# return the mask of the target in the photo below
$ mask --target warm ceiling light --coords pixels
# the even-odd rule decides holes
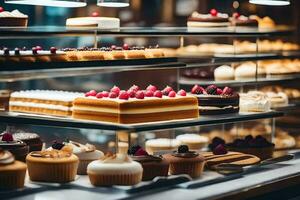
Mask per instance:
[[[129,6],[129,0],[98,0],[97,5],[103,7],[125,7]]]
[[[290,1],[288,0],[249,0],[250,3],[254,4],[263,5],[278,6],[283,6],[290,5]]]
[[[87,5],[86,0],[5,0],[5,3],[14,4],[30,5],[45,6],[62,7],[68,7],[72,8],[79,7],[83,7]]]

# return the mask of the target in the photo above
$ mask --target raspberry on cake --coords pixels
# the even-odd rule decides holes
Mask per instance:
[[[197,97],[199,105],[199,111],[201,115],[207,115],[222,114],[235,113],[239,112],[239,95],[232,90],[231,88],[227,87],[223,89],[216,87],[218,86],[212,85],[209,86],[205,89],[199,85],[195,85],[191,90],[191,94]]]
[[[183,90],[178,94],[170,87],[165,88],[165,93],[158,90],[153,92],[154,89],[158,89],[154,86],[148,86],[148,91],[138,90],[138,87],[134,86],[127,91],[123,91],[115,86],[108,97],[97,98],[96,96],[88,95],[81,97],[75,99],[73,107],[73,118],[80,119],[92,120],[126,124],[137,123],[161,121],[183,119],[198,118],[199,116],[197,98],[191,95],[187,95]],[[119,91],[119,94],[115,93]]]

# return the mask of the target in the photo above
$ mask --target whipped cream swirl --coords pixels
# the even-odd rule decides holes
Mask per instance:
[[[12,164],[15,160],[14,156],[8,151],[2,150],[0,150],[0,165]]]

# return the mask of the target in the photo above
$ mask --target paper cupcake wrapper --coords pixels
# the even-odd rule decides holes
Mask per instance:
[[[74,181],[75,178],[77,173],[78,166],[78,162],[66,163],[44,163],[27,161],[28,172],[29,174],[30,180],[34,181],[51,182],[64,183]]]
[[[102,186],[121,185],[135,185],[142,181],[142,173],[140,172],[141,173],[129,174],[98,174],[88,173],[91,184],[95,186]]]
[[[0,189],[15,189],[22,188],[24,187],[24,183],[26,171],[26,169],[22,170],[18,170],[8,171],[4,172],[4,171],[0,173]]]
[[[200,177],[203,171],[205,162],[198,162],[192,163],[190,162],[186,163],[180,162],[182,163],[177,162],[179,163],[171,163],[170,166],[170,173],[173,175],[183,174],[187,174],[193,178],[195,178]]]

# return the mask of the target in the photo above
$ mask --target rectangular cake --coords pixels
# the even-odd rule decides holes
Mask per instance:
[[[118,96],[109,95],[110,97],[89,96],[76,98],[73,105],[73,118],[78,119],[92,120],[126,124],[139,123],[162,121],[184,119],[195,118],[199,118],[198,103],[197,98],[190,96],[183,96],[177,95],[170,97],[165,95],[158,97],[153,96],[149,97],[146,96],[141,98],[137,97],[128,98],[128,94],[124,91]],[[121,98],[125,96],[125,98]]]
[[[82,93],[71,92],[46,90],[29,90],[23,91],[13,92],[10,97],[9,104],[9,111],[14,112],[19,112],[37,114],[45,115],[60,116],[66,117],[72,115],[72,104],[74,99],[78,97],[84,96],[84,94]]]

